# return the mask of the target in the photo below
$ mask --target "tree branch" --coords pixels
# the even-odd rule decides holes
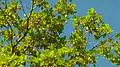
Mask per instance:
[[[17,45],[25,38],[30,28],[29,27],[29,20],[33,11],[34,3],[32,1],[31,11],[30,9],[30,14],[31,15],[27,16],[26,26],[27,24],[26,28],[27,26],[26,31],[24,34],[17,42],[12,48],[12,53],[14,53],[14,50]],[[21,2],[22,2],[22,1],[21,0]],[[23,9],[23,11],[24,11],[24,10]],[[26,14],[26,13],[25,12],[25,14]]]

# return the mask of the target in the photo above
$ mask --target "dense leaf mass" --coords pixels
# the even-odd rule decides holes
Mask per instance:
[[[48,0],[29,0],[27,1],[31,1],[31,7],[25,8],[24,9],[23,1],[21,0],[10,0],[8,3],[7,0],[0,0],[0,67],[23,67],[27,66],[32,67],[72,67],[77,64],[78,65],[82,67],[86,67],[89,63],[96,67],[97,57],[102,56],[106,58],[115,64],[120,65],[120,33],[119,33],[112,35],[112,30],[109,25],[109,24],[104,23],[103,19],[102,21],[102,16],[96,12],[94,8],[90,8],[85,16],[80,16],[76,15],[77,13],[76,5],[72,3],[72,0],[66,1],[68,0],[58,0],[52,7]],[[72,22],[74,29],[68,38],[66,35],[62,36],[60,35],[63,34],[65,25],[69,20],[72,21]],[[94,45],[92,48],[88,49],[86,48],[90,45]],[[24,12],[21,14],[25,15],[22,18],[20,12]],[[91,44],[91,42],[97,42],[97,44]],[[41,9],[37,11],[35,9]],[[25,11],[29,9],[29,11]]]

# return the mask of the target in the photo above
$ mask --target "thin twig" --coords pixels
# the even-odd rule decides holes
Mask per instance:
[[[7,0],[5,0],[5,9],[7,9]]]
[[[22,9],[23,13],[24,11],[25,17],[27,17],[27,13],[25,12],[23,4],[21,0],[19,0],[21,4]]]
[[[93,48],[88,51],[91,51],[98,47],[99,45],[98,44],[93,47],[91,47]]]

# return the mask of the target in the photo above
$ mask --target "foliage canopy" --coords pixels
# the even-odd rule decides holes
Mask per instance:
[[[72,67],[76,64],[77,64],[82,67],[86,67],[89,64],[93,64],[93,66],[95,66],[97,57],[102,56],[103,56],[115,64],[120,65],[120,33],[114,34],[112,36],[112,30],[108,24],[104,23],[104,22],[101,15],[96,12],[94,8],[90,8],[87,13],[86,16],[78,16],[77,13],[76,5],[72,3],[72,0],[69,1],[65,0],[58,0],[58,2],[53,6],[50,5],[49,1],[45,0],[29,0],[27,1],[31,1],[31,7],[26,9],[29,9],[29,12],[27,13],[25,8],[24,8],[22,0],[11,0],[7,4],[7,0],[0,0],[0,65],[1,67],[5,67],[9,66],[12,67],[16,67],[18,66],[23,67],[27,65],[31,67],[38,67],[43,66],[47,67],[49,66],[58,67],[56,66],[65,67]],[[63,36],[60,35],[64,32],[64,27],[68,20],[71,20],[73,25],[74,29],[70,36],[69,37]],[[22,11],[25,17],[21,17],[19,13],[21,11]],[[93,45],[93,47],[89,49],[86,48],[90,45]],[[93,42],[97,42],[97,44],[91,43]],[[36,9],[40,9],[38,11],[34,10]]]

